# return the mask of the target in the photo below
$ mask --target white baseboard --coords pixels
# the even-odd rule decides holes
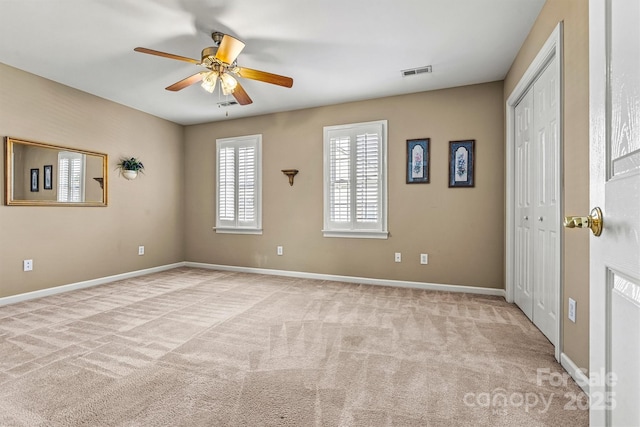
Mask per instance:
[[[184,266],[189,267],[238,272],[262,274],[310,279],[327,280],[353,283],[386,286],[411,288],[452,292],[459,292],[498,296],[505,297],[505,290],[501,289],[456,285],[393,280],[334,275],[293,271],[258,268],[221,265],[191,262],[185,262]]]
[[[172,269],[185,266],[183,261],[178,263],[170,264],[136,271],[79,282],[30,292],[20,294],[6,297],[0,298],[0,306],[48,296],[70,291],[99,285],[130,278]]]
[[[589,396],[589,377],[585,374],[583,370],[578,367],[565,353],[561,354],[560,362],[569,375],[573,378],[581,389]]]
[[[0,298],[0,306],[29,300],[99,285],[144,275],[168,270],[180,267],[188,267],[227,271],[272,275],[312,279],[337,281],[353,283],[432,290],[454,292],[460,292],[505,297],[505,291],[501,289],[444,284],[440,284],[359,277],[323,274],[293,271],[223,265],[189,262],[180,262],[171,264],[100,278],[49,288]]]

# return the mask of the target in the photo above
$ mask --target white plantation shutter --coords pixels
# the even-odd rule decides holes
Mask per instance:
[[[380,139],[377,134],[363,133],[357,135],[356,144],[356,223],[377,223],[379,216],[380,178]]]
[[[325,237],[355,237],[386,238],[388,234],[387,229],[386,206],[387,202],[386,193],[387,154],[386,143],[386,121],[379,121],[358,124],[324,127],[325,210],[324,233]]]
[[[58,158],[58,201],[63,202],[84,202],[85,160],[85,155],[80,153],[68,152],[64,151],[59,153]]]
[[[224,221],[234,221],[235,217],[235,149],[232,147],[223,147],[218,152],[218,219]]]
[[[243,137],[220,139],[216,140],[217,154],[217,204],[216,231],[223,233],[246,233],[257,234],[261,233],[261,180],[260,176],[261,160],[261,134]]]
[[[238,223],[251,224],[255,221],[256,215],[256,208],[255,204],[256,198],[256,149],[252,146],[238,147]]]
[[[330,221],[338,223],[347,223],[351,221],[351,189],[350,185],[351,167],[350,140],[348,136],[331,138],[330,143],[330,197],[330,203],[329,207]]]

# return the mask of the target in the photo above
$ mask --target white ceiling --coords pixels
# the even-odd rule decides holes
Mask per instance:
[[[193,124],[227,119],[234,118],[494,81],[503,79],[545,0],[0,0],[0,62],[180,124]],[[247,106],[218,107],[221,95],[207,93],[197,83],[179,92],[166,92],[165,87],[201,70],[197,65],[134,52],[138,46],[198,59],[202,48],[213,45],[210,34],[214,30],[230,34],[247,44],[238,58],[238,65],[293,77],[295,83],[291,89],[245,79],[240,81],[255,103]],[[432,65],[433,73],[403,78],[400,70]]]

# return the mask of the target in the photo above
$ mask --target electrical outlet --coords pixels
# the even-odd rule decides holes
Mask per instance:
[[[33,260],[29,259],[30,260],[23,260],[23,271],[27,272],[28,271],[32,271],[33,269]]]
[[[568,303],[568,319],[575,323],[576,321],[576,301],[571,298],[569,298]]]
[[[396,263],[400,263],[401,261],[401,253],[395,253],[395,261]]]
[[[145,251],[145,247],[143,246],[139,246],[138,249],[138,255],[144,255]]]
[[[428,254],[420,254],[420,264],[424,264],[424,265],[428,264]]]
[[[282,256],[283,254],[283,246],[277,246],[277,254],[278,256]]]

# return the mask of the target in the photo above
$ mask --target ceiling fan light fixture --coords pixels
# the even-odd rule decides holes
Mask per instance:
[[[222,90],[224,95],[229,95],[233,93],[238,83],[234,77],[227,73],[221,73],[219,77],[220,77]]]
[[[212,93],[214,92],[218,76],[216,72],[212,71],[211,71],[204,77],[201,85],[207,92]]]

